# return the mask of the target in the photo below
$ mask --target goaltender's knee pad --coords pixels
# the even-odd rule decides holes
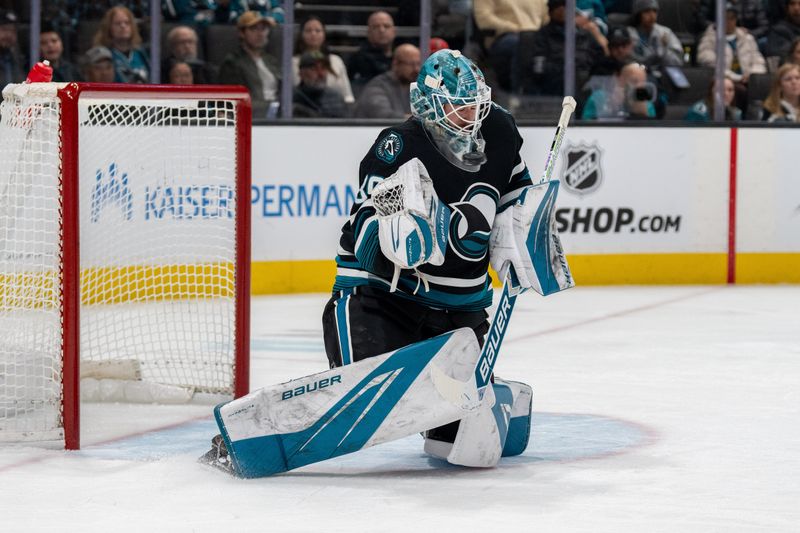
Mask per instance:
[[[454,442],[447,442],[432,438],[435,435],[426,435],[425,448],[426,452],[454,464],[476,467],[491,467],[496,465],[501,456],[509,456],[521,454],[528,445],[531,424],[530,419],[532,400],[532,388],[526,384],[496,378],[480,407],[460,421]]]

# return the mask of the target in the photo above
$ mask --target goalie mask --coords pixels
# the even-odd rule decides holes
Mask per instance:
[[[422,66],[416,83],[412,83],[410,93],[412,114],[422,122],[433,136],[436,143],[449,159],[460,167],[475,171],[487,160],[483,150],[485,143],[480,135],[481,124],[491,110],[491,89],[487,86],[482,72],[473,62],[458,51],[446,49],[431,54]]]

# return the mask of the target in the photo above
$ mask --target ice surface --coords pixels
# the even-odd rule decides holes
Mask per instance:
[[[519,299],[497,367],[499,375],[533,384],[535,416],[531,445],[521,457],[503,459],[498,469],[476,470],[454,467],[423,455],[421,438],[416,436],[271,478],[241,481],[196,463],[216,431],[208,406],[83,405],[81,452],[64,452],[56,446],[0,446],[0,531],[354,531],[470,531],[513,527],[515,531],[705,532],[710,531],[800,531],[800,286],[712,287],[577,288],[545,299],[529,294]],[[254,298],[252,325],[252,389],[325,369],[320,320],[325,295]]]

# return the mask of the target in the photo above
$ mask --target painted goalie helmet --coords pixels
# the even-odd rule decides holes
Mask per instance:
[[[470,150],[482,150],[478,134],[482,122],[488,115],[491,108],[491,89],[486,83],[482,72],[472,61],[455,50],[443,49],[429,56],[422,66],[416,83],[411,84],[410,99],[412,114],[428,126],[443,133],[452,140],[448,143],[456,154]]]

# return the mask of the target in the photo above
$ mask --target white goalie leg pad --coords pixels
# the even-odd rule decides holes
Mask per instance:
[[[531,427],[530,420],[532,400],[532,390],[529,385],[519,382],[507,381],[496,378],[492,387],[488,389],[481,406],[473,413],[461,419],[455,440],[452,444],[425,437],[425,452],[453,464],[471,467],[495,467],[502,456],[518,455],[527,447]]]
[[[215,408],[215,416],[237,475],[250,478],[275,474],[401,438],[458,420],[479,406],[474,370],[480,353],[479,343],[472,328],[460,329],[380,355],[284,383],[261,389]]]
[[[444,262],[447,245],[450,211],[448,207],[439,200],[425,166],[419,159],[414,158],[399,167],[395,173],[378,184],[371,193],[373,204],[376,210],[379,223],[379,243],[383,254],[400,268],[414,268],[425,263],[440,265]]]

